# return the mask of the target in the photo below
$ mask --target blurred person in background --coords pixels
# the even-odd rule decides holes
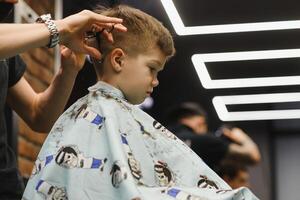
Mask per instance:
[[[215,170],[218,175],[234,189],[241,187],[246,187],[250,188],[249,178],[250,178],[247,165],[243,164],[243,163],[231,160],[225,160],[227,161],[222,161]]]
[[[221,136],[219,137],[208,131],[206,112],[201,106],[193,102],[185,102],[173,108],[168,112],[167,121],[169,122],[168,129],[190,146],[192,150],[196,152],[205,162],[208,165],[213,169],[218,165],[219,165],[222,160],[230,158],[249,164],[254,164],[259,162],[261,158],[259,150],[257,146],[254,142],[242,129],[235,127],[229,127],[223,126],[216,132]]]

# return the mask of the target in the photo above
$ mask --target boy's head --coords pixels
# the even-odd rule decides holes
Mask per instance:
[[[97,74],[100,79],[109,83],[121,90],[128,101],[134,104],[140,104],[146,97],[150,95],[154,87],[158,86],[157,73],[162,70],[167,59],[174,55],[175,51],[172,37],[169,31],[155,18],[137,9],[122,5],[117,6],[106,10],[96,11],[97,12],[107,16],[122,18],[123,20],[123,25],[127,27],[127,32],[111,31],[114,41],[115,42],[111,43],[105,39],[103,35],[100,36],[100,50],[102,53],[102,64],[96,67]]]

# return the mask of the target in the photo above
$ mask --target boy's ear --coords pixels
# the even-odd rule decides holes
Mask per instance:
[[[114,70],[117,72],[120,72],[122,69],[123,64],[125,55],[124,51],[120,48],[117,48],[115,49],[111,52],[110,61]]]

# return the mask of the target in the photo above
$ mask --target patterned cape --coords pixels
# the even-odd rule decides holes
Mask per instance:
[[[258,199],[246,188],[233,190],[217,175],[186,145],[163,126],[136,106],[131,104],[126,101],[121,91],[103,82],[99,82],[88,89],[90,94],[80,99],[67,110],[57,121],[48,136],[40,152],[23,196],[23,200],[67,200],[162,200],[217,200]]]

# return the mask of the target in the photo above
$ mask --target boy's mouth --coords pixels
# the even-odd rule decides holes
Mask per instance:
[[[150,94],[154,91],[152,90],[148,91],[145,93]]]

